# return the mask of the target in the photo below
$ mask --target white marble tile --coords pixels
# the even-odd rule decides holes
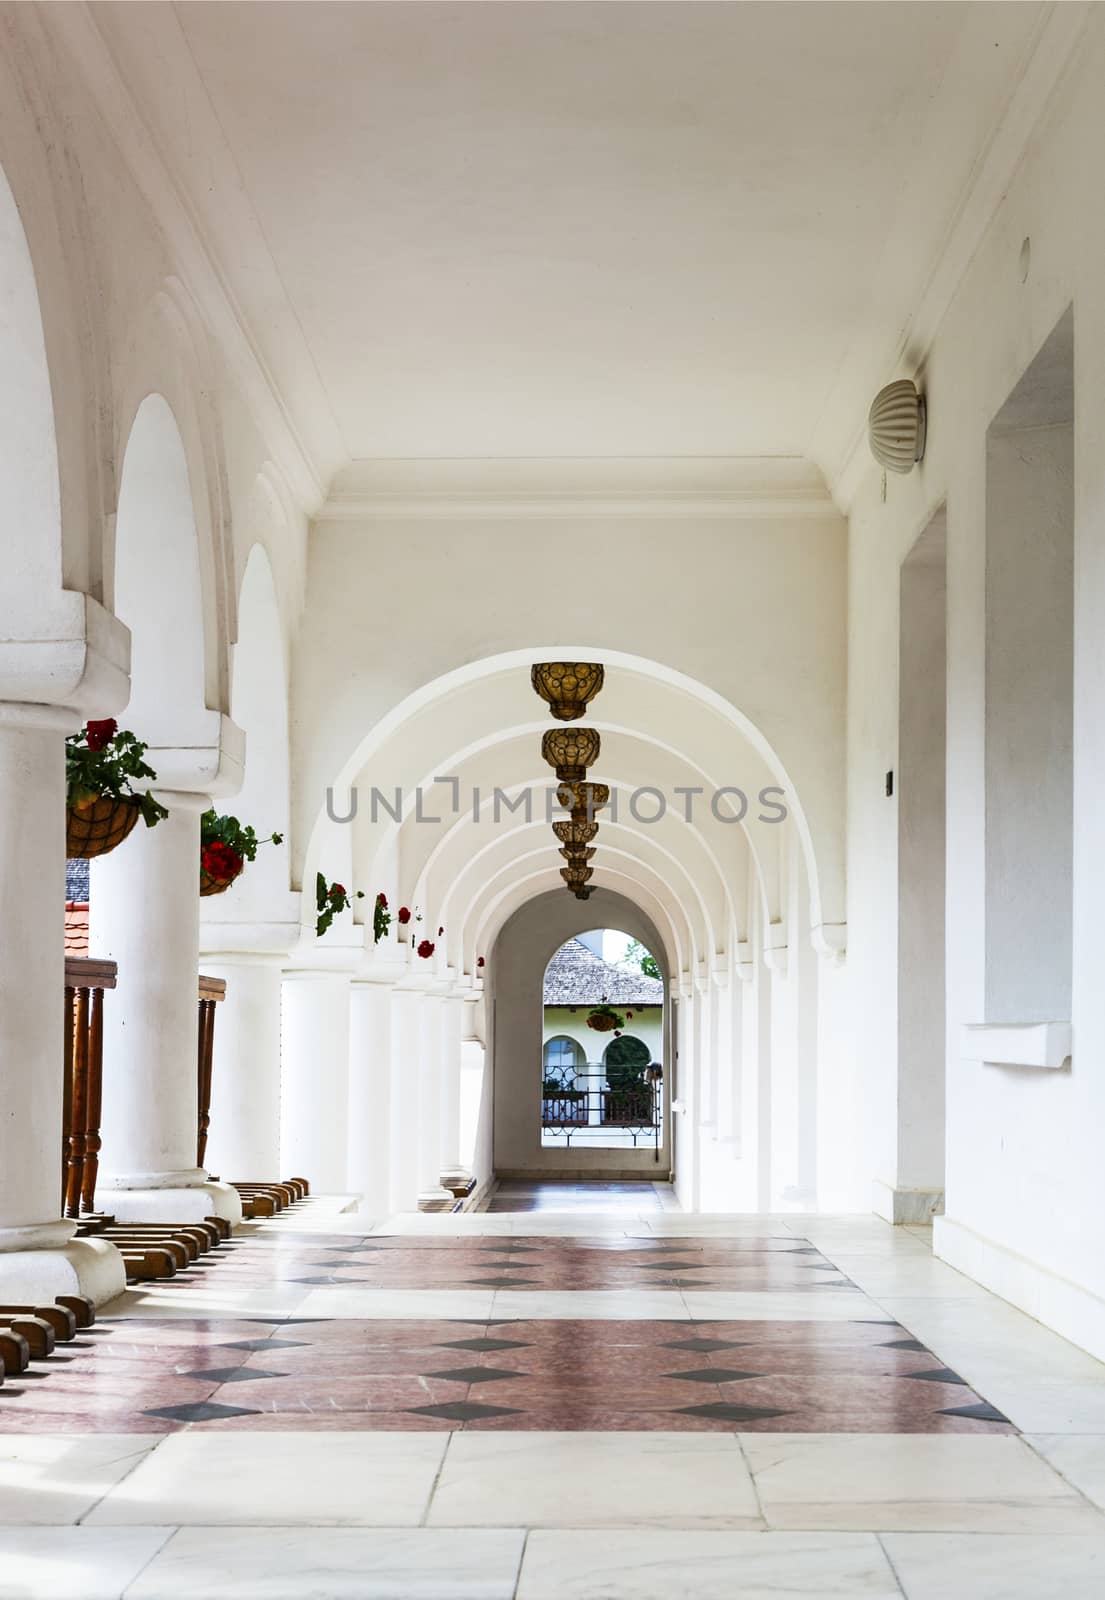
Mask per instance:
[[[89,1525],[143,1525],[147,1524],[292,1526],[315,1525],[412,1526],[421,1523],[449,1436],[445,1433],[362,1432],[322,1432],[237,1434],[188,1432],[170,1435],[86,1520]]]
[[[781,1528],[1009,1532],[1105,1532],[1105,1518],[1017,1437],[970,1435],[885,1435],[741,1434],[741,1439],[768,1526]]]
[[[883,1535],[882,1541],[908,1600],[1032,1600],[1100,1600],[1105,1593],[1105,1535],[1053,1534],[953,1534],[900,1533]]]
[[[860,1293],[830,1288],[786,1291],[684,1291],[683,1296],[690,1316],[695,1319],[731,1320],[844,1321],[882,1318],[881,1307]]]
[[[222,1288],[193,1285],[174,1288],[171,1280],[161,1285],[155,1285],[139,1290],[128,1290],[110,1302],[104,1313],[107,1318],[125,1317],[148,1320],[204,1318],[216,1316],[239,1317],[283,1316],[295,1314],[308,1293],[302,1286],[276,1284],[265,1287]]]
[[[1026,1442],[1043,1456],[1067,1481],[1098,1506],[1105,1508],[1105,1434],[1057,1434],[1026,1434]]]
[[[512,1600],[525,1537],[521,1530],[342,1529],[180,1529],[127,1595],[127,1600],[260,1600],[308,1600],[311,1596],[334,1600],[507,1600]]]
[[[690,1315],[678,1290],[521,1290],[495,1290],[492,1315],[499,1317],[558,1320],[580,1318],[622,1320],[688,1320]]]
[[[987,1292],[955,1270],[935,1260],[924,1249],[874,1253],[858,1253],[848,1249],[837,1250],[821,1242],[819,1247],[830,1261],[869,1296],[879,1299],[887,1295],[931,1298],[986,1301],[989,1297]]]
[[[115,1529],[75,1527],[0,1528],[0,1600],[30,1600],[34,1597],[74,1595],[83,1600],[117,1600],[171,1536],[171,1528]]]
[[[536,1531],[529,1535],[516,1600],[673,1600],[776,1600],[808,1596],[812,1600],[900,1600],[900,1589],[875,1536],[864,1533],[783,1533],[636,1529],[625,1532],[608,1530]]]
[[[124,1479],[165,1436],[161,1434],[75,1434],[0,1435],[0,1525],[33,1525],[73,1523],[90,1510],[113,1485]]]
[[[454,1434],[433,1497],[428,1520],[429,1526],[542,1527],[609,1527],[759,1528],[761,1521],[748,1470],[734,1435],[715,1433],[469,1432]]]
[[[882,1296],[879,1303],[1026,1433],[1105,1432],[1105,1366],[1016,1309],[983,1292],[981,1300]]]
[[[373,1320],[386,1319],[404,1320],[486,1318],[492,1314],[493,1290],[378,1289],[336,1286],[312,1289],[299,1308],[297,1314],[309,1318],[359,1319]]]

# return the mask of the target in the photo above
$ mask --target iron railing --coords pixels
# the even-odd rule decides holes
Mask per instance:
[[[543,1068],[541,1114],[543,1132],[562,1137],[566,1145],[583,1138],[598,1145],[613,1140],[620,1145],[629,1142],[635,1147],[651,1144],[658,1152],[663,1140],[663,1080],[656,1067],[638,1075],[616,1077],[611,1086],[604,1063],[576,1067],[547,1067]]]

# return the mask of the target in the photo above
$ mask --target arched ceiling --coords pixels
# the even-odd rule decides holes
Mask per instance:
[[[555,886],[567,894],[559,874],[564,862],[549,823],[566,815],[551,797],[557,780],[540,759],[541,736],[553,723],[545,706],[528,688],[528,663],[513,655],[471,664],[411,695],[367,733],[346,763],[333,797],[335,817],[350,816],[349,823],[319,817],[307,858],[307,881],[318,866],[365,891],[367,909],[381,891],[393,906],[416,906],[424,916],[419,931],[436,943],[432,972],[476,975],[476,961],[504,914],[533,894]],[[819,888],[817,840],[775,754],[752,725],[713,693],[652,662],[623,659],[608,668],[605,685],[585,720],[602,735],[602,753],[589,775],[612,786],[612,805],[600,813],[591,884],[615,887],[646,909],[663,930],[672,971],[694,973],[733,961],[737,942],[751,938],[754,915],[762,927],[782,922],[787,901],[784,864],[795,849],[805,855],[805,877]],[[532,701],[532,720],[517,722],[519,675]],[[773,796],[782,793],[789,815],[778,821]],[[811,894],[810,925],[816,924],[815,896]]]

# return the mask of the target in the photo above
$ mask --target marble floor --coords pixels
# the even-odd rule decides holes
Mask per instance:
[[[384,1597],[388,1600],[652,1600],[796,1596],[923,1600],[1101,1600],[1105,1593],[1105,1368],[931,1257],[926,1230],[892,1229],[872,1217],[684,1216],[662,1185],[504,1186],[483,1213],[370,1219],[318,1199],[255,1225],[172,1281],[127,1292],[84,1335],[0,1386],[0,1597]]]

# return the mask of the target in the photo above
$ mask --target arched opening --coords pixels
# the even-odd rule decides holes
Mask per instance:
[[[484,996],[489,1016],[494,1094],[494,1168],[499,1177],[605,1174],[656,1180],[669,1176],[669,1088],[665,1064],[671,1059],[669,1009],[665,1003],[669,953],[650,918],[626,896],[604,887],[595,889],[585,906],[561,889],[534,893],[505,919],[488,958],[490,976]]]
[[[655,956],[643,943],[617,928],[586,929],[561,944],[545,967],[542,1000],[542,1148],[569,1150],[585,1141],[588,1148],[625,1149],[659,1145],[662,1133],[662,1100],[664,988]]]
[[[0,372],[0,483],[5,511],[5,561],[4,594],[25,626],[29,616],[48,605],[60,587],[62,573],[59,476],[49,371],[34,271],[19,212],[5,176],[0,167]]]
[[[201,724],[205,708],[205,635],[199,547],[188,465],[178,424],[166,400],[157,393],[148,395],[136,413],[123,459],[116,525],[114,588],[115,612],[132,630],[131,697],[126,713],[127,725],[146,742],[171,748],[206,743],[211,735]]]

